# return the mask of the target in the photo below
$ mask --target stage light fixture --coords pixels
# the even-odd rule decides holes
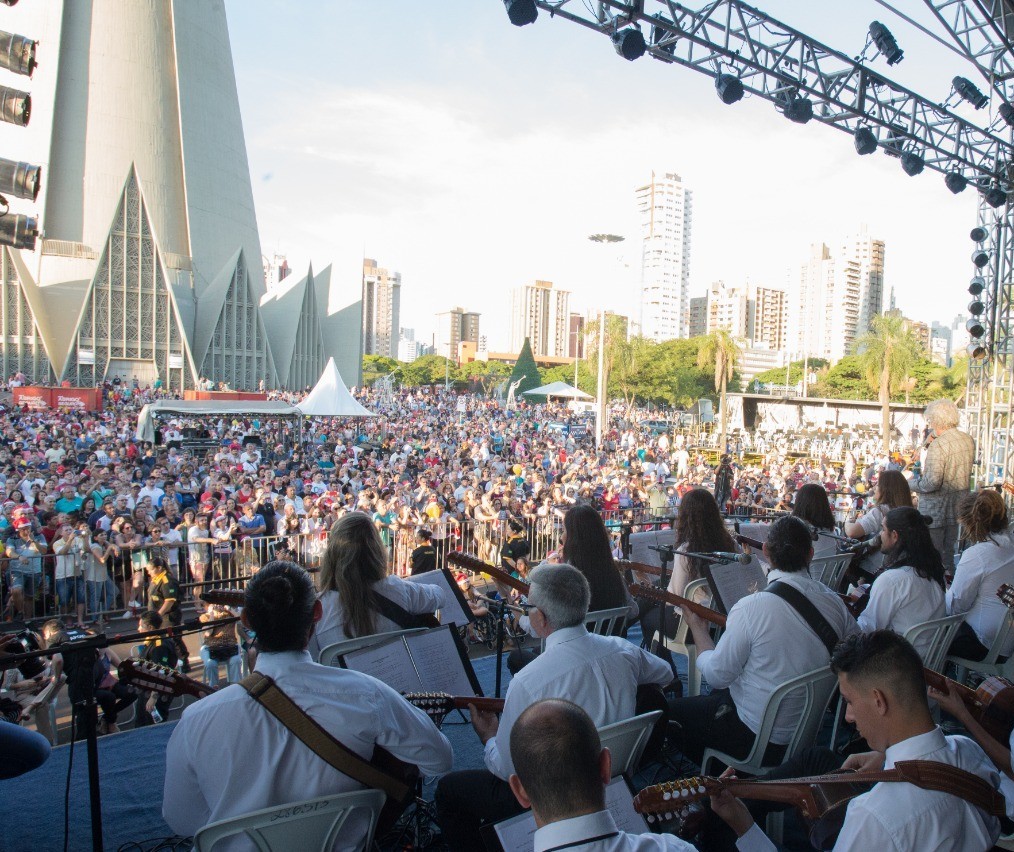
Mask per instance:
[[[985,343],[982,341],[971,341],[966,348],[966,352],[972,360],[980,361],[986,358],[988,354],[988,350]]]
[[[979,276],[975,276],[971,281],[968,288],[968,292],[973,296],[977,297],[981,295],[985,288],[985,280]]]
[[[987,230],[981,226],[977,226],[971,230],[969,235],[971,240],[976,243],[980,243],[985,241],[988,235]]]
[[[924,159],[919,155],[913,152],[905,152],[901,158],[901,165],[906,174],[910,176],[915,176],[919,174],[924,170],[925,164]]]
[[[20,35],[0,31],[0,67],[21,75],[31,77],[36,67],[36,56],[37,42]]]
[[[887,27],[878,21],[873,21],[869,26],[869,33],[879,51],[885,58],[889,66],[899,63],[904,58],[904,54],[893,35]]]
[[[13,6],[17,4],[18,0],[0,0],[3,4],[9,6]]]
[[[964,191],[968,184],[968,180],[959,172],[948,172],[944,178],[946,186],[954,195]]]
[[[952,81],[953,90],[976,109],[980,109],[988,104],[989,99],[973,82],[966,78],[961,76],[955,76]]]
[[[743,98],[744,94],[744,88],[740,79],[734,75],[723,73],[716,78],[716,90],[722,102],[727,105],[734,104]]]
[[[999,107],[998,112],[1002,119],[1010,126],[1014,126],[1014,105],[1004,102]]]
[[[780,108],[784,116],[794,123],[805,124],[813,118],[813,103],[808,99],[801,97],[796,92],[786,91],[779,94],[776,103],[776,108]]]
[[[0,120],[22,126],[26,126],[29,122],[31,110],[31,97],[29,93],[4,86],[0,86]]]
[[[971,255],[971,261],[976,268],[981,269],[988,264],[990,257],[988,252],[980,248],[976,248]]]
[[[984,303],[977,299],[975,299],[969,303],[967,307],[970,314],[974,317],[979,317],[984,313],[985,309]]]
[[[617,53],[626,60],[633,61],[643,56],[647,48],[644,37],[640,30],[635,27],[629,27],[616,31],[611,37]]]
[[[972,337],[977,338],[983,336],[985,329],[983,323],[978,318],[970,318],[966,323],[965,328]]]
[[[41,181],[41,167],[25,163],[0,158],[0,194],[6,194],[25,199],[36,200],[40,189]]]
[[[879,144],[876,136],[870,128],[866,127],[859,127],[854,134],[854,142],[856,151],[858,155],[863,156],[874,153],[877,149]]]
[[[987,204],[995,209],[1004,205],[1007,201],[1007,193],[998,186],[994,185],[983,193],[983,198]]]
[[[21,214],[13,214],[9,213],[0,217],[0,244],[8,245],[15,248],[34,250],[38,236],[37,219]]]
[[[538,10],[535,0],[503,0],[510,22],[514,25],[519,27],[536,22],[538,15]]]

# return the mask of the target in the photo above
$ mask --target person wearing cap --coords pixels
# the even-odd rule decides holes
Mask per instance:
[[[9,540],[6,549],[6,555],[8,559],[8,582],[11,593],[10,604],[13,618],[34,616],[34,598],[44,591],[43,564],[43,555],[48,549],[45,539],[41,534],[36,534],[31,520],[23,515],[15,518],[13,522],[15,537]]]

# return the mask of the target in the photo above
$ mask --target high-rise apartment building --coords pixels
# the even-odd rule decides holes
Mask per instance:
[[[437,314],[437,328],[435,340],[436,353],[455,361],[459,361],[459,345],[464,342],[478,344],[479,338],[479,313],[466,311],[460,307],[455,307],[447,311]]]
[[[694,297],[689,300],[689,315],[688,336],[693,337],[702,336],[708,333],[708,295],[698,297]]]
[[[734,337],[748,342],[750,346],[776,351],[784,349],[785,319],[785,292],[779,289],[750,284],[734,287],[725,286],[724,282],[719,281],[712,284],[706,297],[691,300],[691,317],[698,311],[706,317],[706,329],[697,333],[706,333],[721,329],[727,331]]]
[[[533,283],[516,288],[511,293],[511,310],[509,348],[511,352],[519,353],[527,336],[529,340],[534,356],[568,357],[570,325],[569,290],[554,289],[552,282],[538,280]]]
[[[287,262],[287,258],[283,255],[276,253],[272,257],[264,256],[262,258],[264,269],[266,287],[269,291],[277,287],[292,271]]]
[[[712,282],[708,295],[708,331],[725,330],[735,338],[747,338],[750,324],[748,291],[746,287],[727,287],[723,281]]]
[[[643,336],[659,341],[688,336],[690,317],[689,281],[692,215],[692,191],[685,187],[679,174],[667,173],[660,177],[653,174],[649,183],[636,189],[635,194],[640,219],[641,241],[641,298],[639,323]]]
[[[864,225],[858,233],[842,240],[834,251],[822,243],[812,245],[809,260],[789,275],[786,347],[793,352],[837,361],[852,350],[855,340],[869,329],[872,318],[884,312],[884,241],[870,238]]]
[[[749,314],[748,336],[753,342],[755,346],[760,345],[772,350],[784,350],[786,327],[786,293],[780,289],[756,286],[753,291]]]
[[[572,358],[583,359],[585,356],[585,319],[581,314],[571,313],[569,321],[568,356]]]
[[[364,258],[362,285],[362,354],[380,355],[394,358],[398,358],[398,336],[400,328],[400,301],[401,275],[378,266],[376,260]]]

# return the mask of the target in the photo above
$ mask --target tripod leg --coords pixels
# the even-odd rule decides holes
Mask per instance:
[[[101,809],[97,739],[97,704],[93,698],[76,705],[77,713],[83,727],[83,733],[86,740],[92,836],[92,844],[94,852],[103,852],[103,835]]]

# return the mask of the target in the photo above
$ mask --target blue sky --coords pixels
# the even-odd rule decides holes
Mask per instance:
[[[495,349],[507,342],[508,288],[540,277],[572,290],[572,309],[606,307],[636,316],[638,270],[634,190],[655,171],[678,171],[695,192],[690,292],[697,296],[713,280],[784,285],[788,268],[805,260],[811,242],[833,242],[862,223],[887,242],[886,279],[904,312],[922,320],[947,320],[965,307],[975,203],[971,191],[952,197],[935,172],[909,179],[892,158],[855,156],[850,137],[821,125],[792,125],[759,98],[726,107],[717,100],[710,78],[645,58],[628,64],[599,35],[543,13],[534,26],[512,28],[500,0],[337,0],[226,0],[263,251],[286,253],[297,271],[333,262],[340,285],[355,288],[363,253],[402,273],[402,324],[431,333],[434,313],[458,304],[482,312],[482,329]],[[975,75],[955,56],[871,0],[832,4],[785,0],[758,4],[771,14],[851,55],[860,51],[870,19],[887,22],[907,55],[891,70],[880,59],[874,67],[918,92],[943,101],[954,74]],[[599,251],[585,236],[603,230],[626,235],[629,241],[618,251]],[[899,0],[897,6],[928,24],[923,3]],[[986,116],[963,106],[956,110],[982,124]]]

